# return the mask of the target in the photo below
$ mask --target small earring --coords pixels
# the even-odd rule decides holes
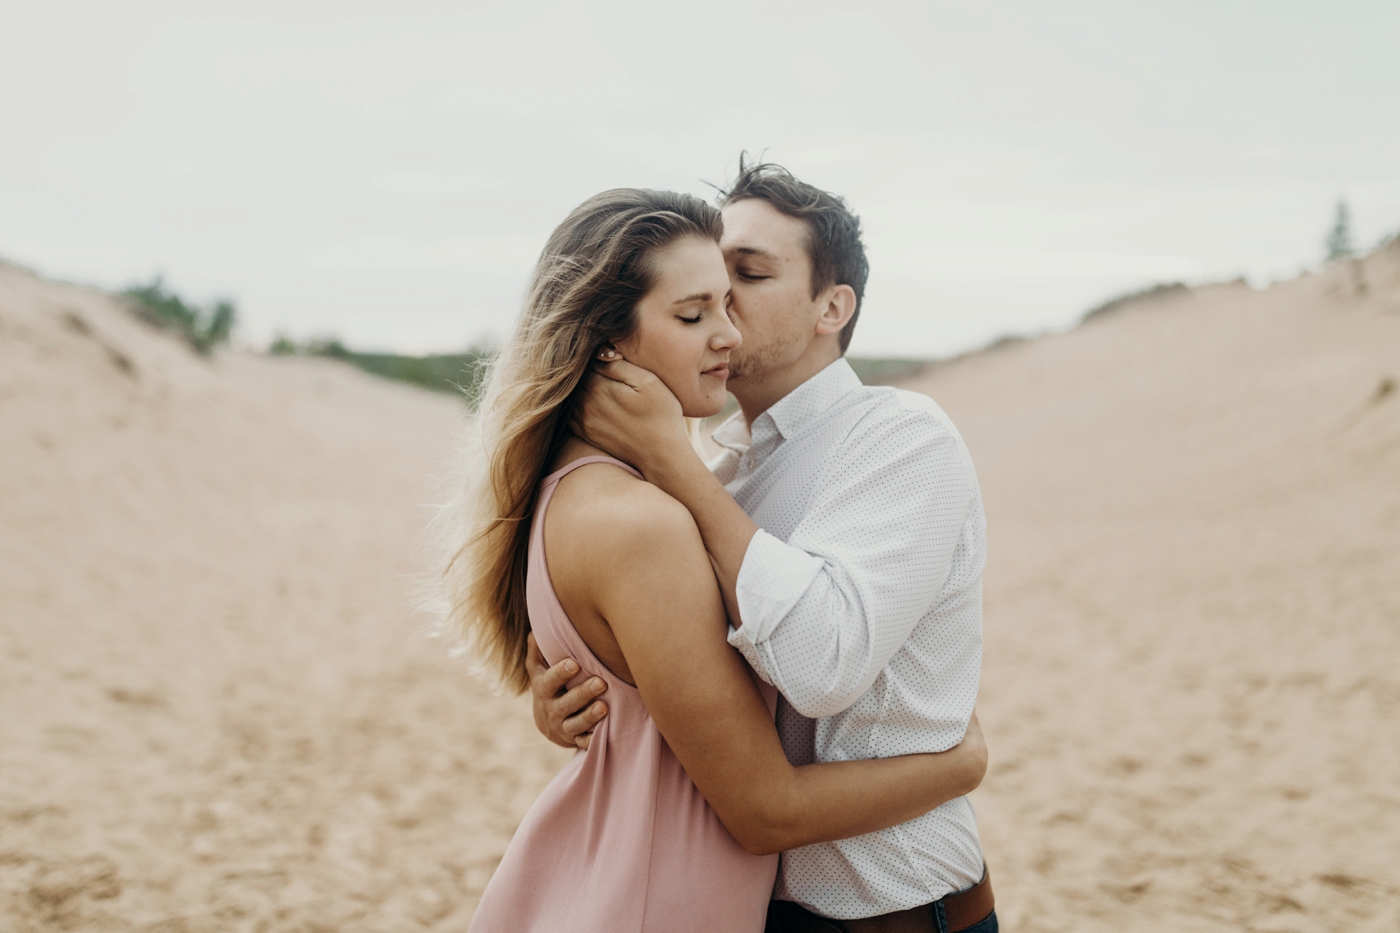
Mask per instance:
[[[611,347],[605,347],[598,352],[599,359],[607,361],[611,361],[616,359],[618,355],[617,351]]]

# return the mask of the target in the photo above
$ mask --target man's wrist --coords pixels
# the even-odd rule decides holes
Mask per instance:
[[[673,439],[666,444],[653,446],[648,450],[643,462],[637,465],[646,480],[680,501],[685,501],[685,493],[692,483],[697,469],[708,474],[708,470],[687,438],[683,436],[679,439]]]

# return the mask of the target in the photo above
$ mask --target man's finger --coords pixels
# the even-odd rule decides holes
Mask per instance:
[[[589,747],[592,734],[591,732],[589,733],[585,733],[575,737],[575,744],[578,749],[586,751]]]
[[[610,361],[600,360],[594,360],[591,367],[594,373],[601,377],[617,382],[627,383],[627,368],[637,369],[621,357]]]
[[[563,727],[566,734],[577,737],[592,731],[607,715],[607,706],[602,700],[593,703],[581,712],[564,720]]]
[[[594,676],[564,693],[553,700],[554,716],[564,720],[583,711],[588,704],[606,692],[607,684],[601,677]]]
[[[571,658],[567,658],[549,668],[532,681],[535,688],[540,695],[547,698],[552,698],[564,690],[569,680],[578,673],[578,664]]]
[[[611,361],[595,361],[592,365],[593,372],[609,380],[627,385],[633,388],[638,388],[645,377],[651,375],[650,371],[629,362],[624,359],[619,359]]]

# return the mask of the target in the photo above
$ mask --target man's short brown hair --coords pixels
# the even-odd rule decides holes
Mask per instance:
[[[719,201],[721,206],[747,199],[764,200],[781,213],[805,221],[809,233],[806,246],[811,266],[811,288],[813,297],[832,285],[843,284],[852,287],[856,300],[854,314],[839,334],[840,350],[844,354],[849,346],[859,314],[869,270],[859,218],[851,212],[842,198],[799,180],[781,165],[762,161],[749,163],[745,153],[740,155],[738,174],[728,188],[720,190]]]

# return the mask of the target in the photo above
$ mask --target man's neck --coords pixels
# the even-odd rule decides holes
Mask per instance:
[[[754,421],[772,406],[842,356],[837,344],[826,346],[814,343],[795,361],[770,371],[745,377],[735,386],[732,382],[730,390],[739,404],[747,425],[751,428]]]

